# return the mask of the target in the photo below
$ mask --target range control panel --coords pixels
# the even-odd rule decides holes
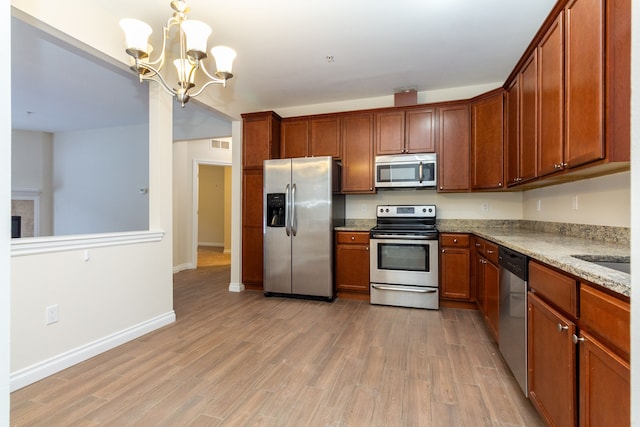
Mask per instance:
[[[378,219],[379,218],[436,218],[436,205],[378,205],[376,209]]]

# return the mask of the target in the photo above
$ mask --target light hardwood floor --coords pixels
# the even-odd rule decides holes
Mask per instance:
[[[537,426],[543,423],[520,391],[476,311],[454,309],[428,310],[375,306],[361,301],[337,300],[332,303],[280,298],[265,298],[260,292],[228,293],[229,269],[221,266],[180,272],[174,276],[177,322],[15,392],[11,396],[11,426],[222,426]]]

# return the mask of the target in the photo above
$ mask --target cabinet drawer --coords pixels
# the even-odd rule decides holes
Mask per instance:
[[[529,286],[536,294],[563,311],[573,317],[577,317],[577,281],[569,276],[564,275],[532,260],[529,264]]]
[[[337,232],[337,240],[336,238],[338,244],[369,244],[369,232]]]
[[[470,237],[468,234],[460,234],[440,233],[440,242],[441,246],[454,247],[469,247]]]
[[[630,352],[630,304],[584,284],[580,285],[580,326],[593,333],[622,351],[628,360]]]
[[[491,242],[485,241],[484,244],[484,254],[488,261],[492,262],[494,265],[498,265],[498,245],[495,245],[497,244]]]

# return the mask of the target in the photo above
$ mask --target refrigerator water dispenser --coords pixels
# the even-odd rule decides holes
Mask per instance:
[[[286,216],[285,211],[286,196],[285,193],[268,193],[267,196],[266,210],[267,226],[270,227],[285,227],[285,220]]]

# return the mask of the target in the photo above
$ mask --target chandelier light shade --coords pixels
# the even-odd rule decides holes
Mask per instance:
[[[170,5],[174,12],[163,28],[163,45],[158,57],[154,59],[150,58],[153,48],[149,43],[149,38],[152,33],[152,28],[147,24],[137,19],[125,18],[120,21],[120,25],[125,34],[126,52],[132,57],[133,63],[131,67],[138,75],[141,82],[145,80],[155,80],[184,107],[190,98],[200,95],[205,88],[213,84],[221,84],[226,87],[226,82],[233,77],[232,65],[237,53],[232,49],[225,46],[216,46],[210,51],[216,63],[216,72],[212,74],[208,72],[203,61],[207,58],[207,41],[212,31],[210,27],[203,22],[195,20],[188,20],[186,15],[190,10],[185,0],[173,0]],[[179,57],[172,61],[176,68],[178,80],[176,89],[168,84],[166,78],[161,73],[168,55],[167,50],[170,45],[169,41],[172,35],[178,35]],[[204,83],[196,82],[196,76],[207,79]],[[201,85],[196,90],[196,84]]]

